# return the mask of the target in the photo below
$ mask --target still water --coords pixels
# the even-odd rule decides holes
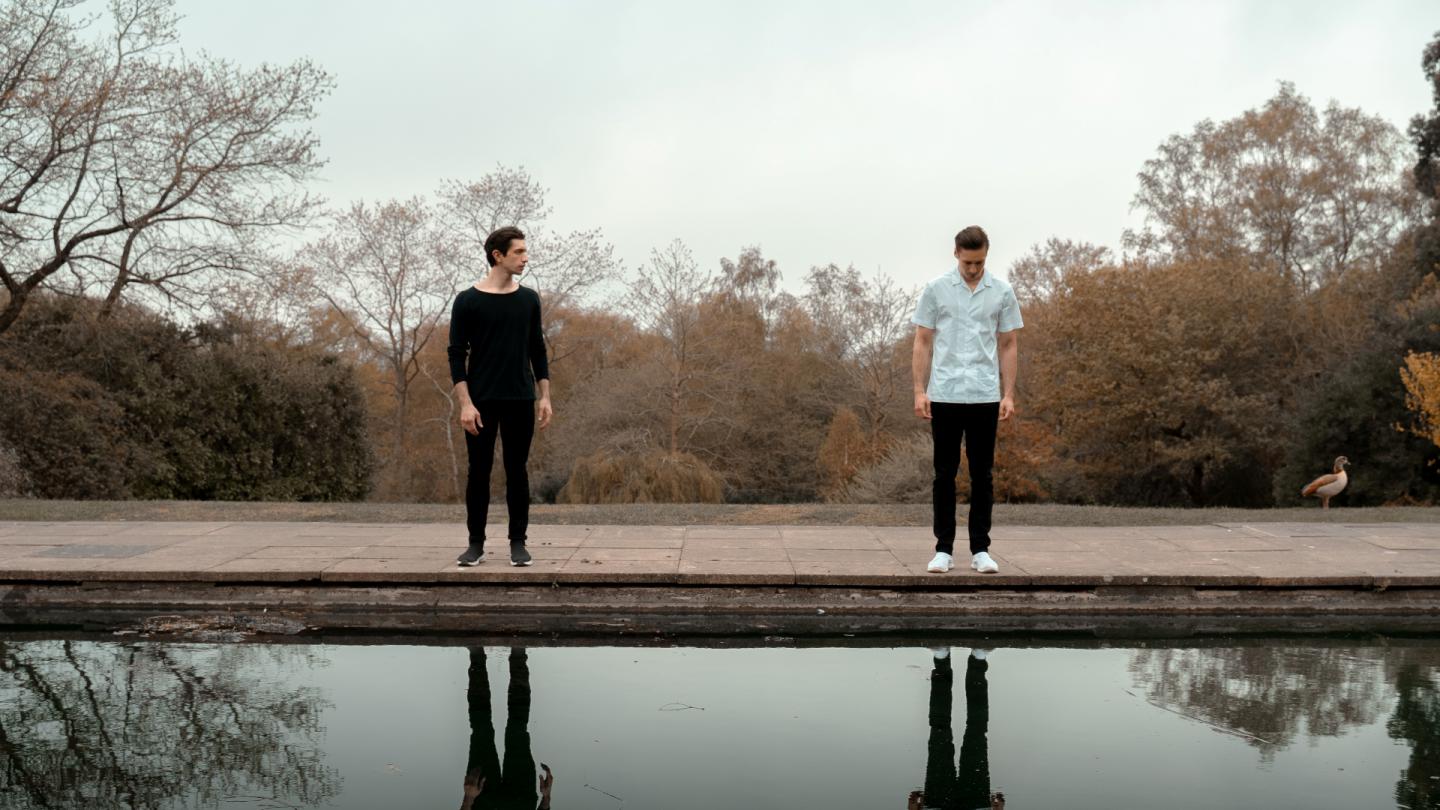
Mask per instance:
[[[941,658],[924,646],[657,647],[175,643],[23,637],[0,641],[0,808],[695,808],[1308,808],[1440,808],[1440,638],[1258,639],[1175,642],[980,641],[983,660],[965,642]]]

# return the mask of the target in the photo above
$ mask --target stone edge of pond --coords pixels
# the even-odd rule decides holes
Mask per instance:
[[[648,635],[867,635],[903,632],[1017,631],[1044,628],[1083,633],[1119,626],[1126,634],[1220,632],[1247,627],[1274,632],[1336,631],[1367,632],[1384,625],[1408,632],[1440,633],[1440,587],[1370,589],[1334,588],[1247,589],[1170,586],[1103,586],[1060,590],[1002,589],[928,591],[830,587],[765,588],[642,586],[498,587],[474,586],[432,587],[303,586],[281,583],[51,583],[0,584],[0,629],[76,627],[105,632],[133,627],[159,616],[268,616],[262,625],[287,624],[297,633],[345,632],[419,634],[452,633],[621,636]]]

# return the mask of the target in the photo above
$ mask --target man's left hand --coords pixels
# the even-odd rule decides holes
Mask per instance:
[[[1007,396],[1000,401],[999,410],[999,421],[1005,421],[1011,418],[1015,412],[1015,406],[1011,397]]]
[[[553,410],[549,397],[539,399],[537,412],[538,416],[538,425],[541,430],[547,429],[553,416]]]

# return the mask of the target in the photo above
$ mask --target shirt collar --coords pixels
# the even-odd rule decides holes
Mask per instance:
[[[951,284],[956,286],[964,284],[964,280],[958,265],[949,272]],[[987,268],[977,286],[976,290],[992,287],[992,281],[991,276]]]

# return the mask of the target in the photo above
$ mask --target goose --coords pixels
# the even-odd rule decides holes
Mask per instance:
[[[1318,496],[1321,500],[1322,508],[1328,509],[1330,499],[1344,490],[1348,482],[1348,478],[1344,468],[1350,463],[1345,456],[1340,456],[1335,459],[1332,473],[1320,477],[1311,482],[1302,489],[1302,496]]]

